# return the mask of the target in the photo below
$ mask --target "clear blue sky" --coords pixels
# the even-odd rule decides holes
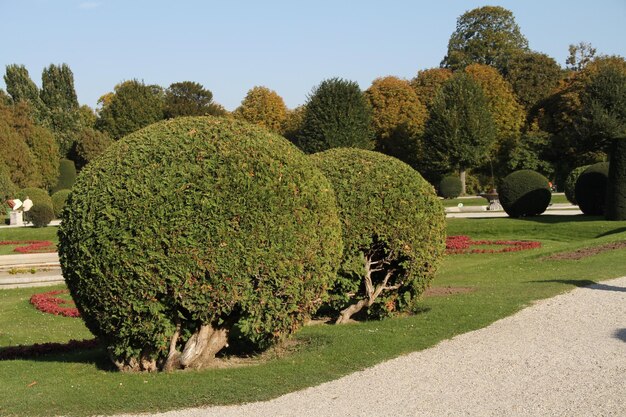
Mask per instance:
[[[505,1],[441,0],[416,1],[386,0],[243,1],[181,0],[0,0],[1,73],[8,63],[25,64],[34,81],[40,86],[42,69],[52,63],[67,63],[73,71],[79,102],[95,107],[99,97],[121,81],[135,78],[166,87],[173,82],[188,80],[199,82],[214,93],[214,99],[230,110],[238,106],[248,90],[257,84],[276,90],[290,108],[304,103],[311,89],[324,79],[337,76],[356,81],[365,90],[376,77],[388,75],[411,78],[420,70],[437,66],[446,53],[448,39],[455,28],[457,18],[467,10],[486,5],[500,5],[512,11],[531,48],[550,55],[564,66],[568,45],[583,41],[590,42],[600,53],[626,56],[626,0],[527,0]]]

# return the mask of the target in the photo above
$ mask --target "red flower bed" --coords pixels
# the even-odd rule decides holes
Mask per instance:
[[[73,301],[62,299],[54,296],[61,294],[68,293],[68,290],[56,290],[32,295],[29,302],[37,309],[42,312],[69,317],[80,317],[80,314],[78,310],[74,305]],[[67,307],[63,305],[71,305],[75,307]]]
[[[512,252],[532,249],[541,247],[541,243],[537,241],[523,241],[487,240],[472,240],[469,236],[463,235],[457,236],[449,236],[446,241],[446,253],[451,254],[484,253],[497,253]],[[505,247],[494,249],[482,249],[476,248],[472,249],[471,246],[478,246],[480,245],[490,245],[503,246]]]
[[[0,360],[4,360],[23,359],[32,357],[36,357],[47,354],[63,353],[81,349],[93,349],[99,346],[98,340],[94,339],[86,340],[71,340],[66,343],[44,343],[27,346],[11,346],[3,348],[0,348]]]
[[[56,252],[56,248],[54,247],[54,243],[49,241],[0,241],[0,245],[20,245],[14,249],[14,253],[15,252],[26,254],[31,253],[51,253]]]

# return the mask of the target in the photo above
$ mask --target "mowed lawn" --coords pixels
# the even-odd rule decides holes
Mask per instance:
[[[186,407],[217,404],[229,404],[263,400],[330,380],[406,353],[427,348],[455,335],[486,326],[527,306],[536,300],[546,298],[595,281],[626,275],[625,249],[605,251],[579,260],[547,260],[549,255],[626,239],[626,222],[609,222],[594,217],[545,215],[532,219],[449,219],[448,235],[467,235],[475,239],[538,240],[542,248],[510,253],[447,255],[433,287],[469,287],[472,291],[459,294],[424,298],[420,314],[390,319],[338,326],[324,324],[306,327],[295,336],[289,348],[271,351],[228,368],[156,374],[125,374],[112,370],[104,350],[75,351],[36,358],[0,361],[0,415],[29,416],[109,414],[123,412],[154,412]],[[38,313],[27,301],[32,294],[51,289],[0,290],[0,347],[88,338],[92,337],[79,320]]]

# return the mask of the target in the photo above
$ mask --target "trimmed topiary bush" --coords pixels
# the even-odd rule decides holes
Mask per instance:
[[[461,194],[462,190],[462,184],[460,178],[456,176],[445,176],[439,184],[439,196],[448,199],[456,198]]]
[[[579,207],[582,212],[587,215],[603,215],[605,211],[606,203],[607,182],[609,169],[609,162],[600,162],[590,166],[584,171],[579,176],[575,186],[575,197]]]
[[[45,227],[53,220],[54,216],[53,210],[51,206],[43,204],[35,205],[27,212],[28,221],[32,222],[34,227]]]
[[[63,209],[65,205],[66,200],[71,190],[60,190],[53,194],[51,197],[53,205],[54,216],[57,218],[60,218]]]
[[[542,214],[547,208],[551,200],[551,193],[548,179],[542,175],[532,170],[519,170],[510,174],[503,178],[498,189],[499,200],[506,213],[511,217],[519,217],[534,216]]]
[[[575,205],[577,205],[575,194],[575,188],[576,182],[581,173],[585,171],[590,165],[583,165],[585,166],[578,167],[572,170],[565,180],[564,191],[566,197],[569,202]]]
[[[67,200],[59,233],[59,254],[66,283],[88,328],[105,344],[115,364],[122,370],[151,370],[209,366],[217,353],[226,345],[232,330],[261,349],[297,330],[318,307],[336,273],[342,251],[340,224],[331,185],[309,158],[282,137],[240,121],[207,117],[182,117],[153,124],[118,141],[83,169]]]
[[[607,220],[626,220],[626,137],[622,138],[617,138],[613,139],[611,154],[611,159],[608,177],[607,189],[606,214]]]
[[[46,219],[46,213],[49,211],[44,209],[34,211],[32,210],[36,207],[44,206],[48,208],[51,213],[53,213],[53,203],[50,196],[46,190],[38,188],[25,188],[20,190],[16,193],[16,197],[24,201],[28,198],[32,201],[33,205],[31,209],[24,213],[24,221],[34,223],[33,215],[37,217],[38,213],[42,213],[40,222]],[[51,219],[45,224],[47,225],[52,219]]]
[[[70,160],[66,159],[62,159],[59,163],[59,175],[57,183],[55,187],[53,187],[52,192],[54,193],[63,189],[71,189],[76,179],[77,174],[74,162]]]
[[[354,314],[366,308],[369,317],[381,317],[396,311],[406,311],[414,308],[417,300],[433,278],[445,249],[445,216],[443,207],[433,188],[418,172],[399,160],[379,153],[351,148],[338,148],[310,156],[333,184],[343,227],[344,254],[337,280],[331,292],[330,306],[340,312],[337,323],[345,323]]]

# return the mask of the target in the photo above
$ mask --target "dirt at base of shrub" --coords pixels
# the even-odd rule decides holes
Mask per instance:
[[[621,249],[626,248],[626,241],[619,241],[593,247],[579,249],[574,251],[555,254],[544,258],[544,260],[578,260],[587,257],[596,255],[607,251]]]

